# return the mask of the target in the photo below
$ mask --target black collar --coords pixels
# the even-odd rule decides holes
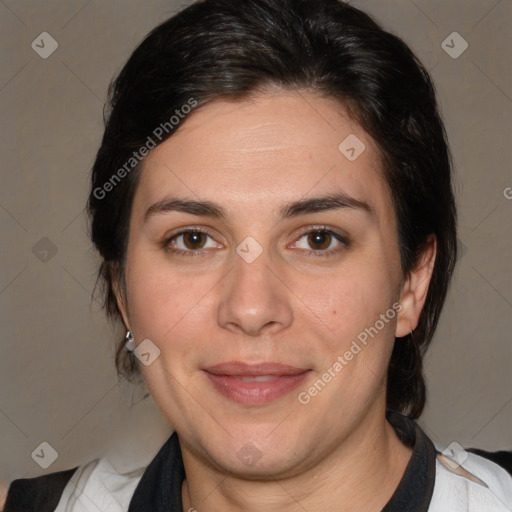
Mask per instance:
[[[393,496],[381,512],[427,512],[433,493],[435,477],[436,451],[434,445],[422,430],[415,422],[396,412],[388,411],[387,420],[395,429],[402,442],[413,447],[413,454],[402,478]],[[149,464],[137,486],[130,502],[128,512],[183,512],[182,505],[182,485],[185,478],[185,472],[177,433],[174,432]]]
[[[386,416],[388,421],[394,428],[400,439],[404,444],[413,447],[413,453],[402,478],[393,495],[381,512],[427,512],[432,498],[435,483],[436,465],[436,448],[417,423],[397,412],[388,411]]]

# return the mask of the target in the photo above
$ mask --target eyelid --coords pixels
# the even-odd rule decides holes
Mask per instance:
[[[306,234],[313,232],[323,232],[321,231],[332,233],[336,235],[346,243],[350,243],[350,239],[348,235],[338,228],[329,225],[321,224],[316,225],[310,225],[303,228],[298,232],[300,237]]]

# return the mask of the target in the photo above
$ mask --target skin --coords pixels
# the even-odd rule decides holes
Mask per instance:
[[[176,133],[146,156],[131,214],[124,287],[117,285],[117,297],[126,327],[134,333],[136,345],[148,337],[161,352],[150,366],[140,365],[149,390],[159,409],[178,433],[187,477],[182,489],[183,511],[302,511],[307,510],[346,511],[380,510],[393,495],[413,451],[401,443],[385,418],[386,371],[395,338],[404,336],[415,328],[426,297],[437,247],[433,236],[416,270],[404,278],[401,272],[396,222],[389,192],[381,174],[379,154],[372,140],[338,103],[307,92],[266,91],[241,102],[214,101],[198,109],[185,120]],[[249,406],[233,402],[215,390],[200,368],[233,360],[255,363],[273,361],[311,370],[306,382],[290,393],[264,406]],[[350,346],[352,341],[398,301],[403,308],[306,406],[297,400],[298,392],[307,391]],[[310,213],[283,220],[278,212],[285,203],[341,191],[371,205],[375,215],[349,208]],[[225,220],[171,210],[144,218],[149,206],[169,196],[213,201],[227,210]],[[209,234],[194,240],[181,235],[171,240],[166,247],[204,251],[198,258],[174,254],[162,245],[181,228],[202,227]],[[352,163],[338,149],[340,142],[353,133],[367,146],[364,152]],[[238,245],[251,235],[264,251],[250,264],[235,252]],[[349,238],[349,246],[332,237],[316,243],[303,232],[324,225]],[[236,455],[250,441],[261,456],[256,464],[249,465]],[[307,250],[328,253],[325,257],[309,254]]]

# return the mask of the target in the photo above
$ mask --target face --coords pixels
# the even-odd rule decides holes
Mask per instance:
[[[140,365],[153,399],[179,435],[183,446],[198,458],[231,473],[290,475],[319,461],[360,430],[362,423],[385,410],[386,369],[395,337],[407,334],[416,315],[404,300],[396,224],[390,195],[381,174],[377,149],[368,135],[348,117],[340,104],[310,94],[282,93],[260,95],[243,102],[214,101],[195,111],[172,137],[153,150],[146,158],[132,208],[126,264],[126,299],[121,304],[124,320],[138,344],[147,339],[150,354],[160,353],[149,365]]]

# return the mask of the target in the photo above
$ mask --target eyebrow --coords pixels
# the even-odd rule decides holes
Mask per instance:
[[[285,219],[317,212],[321,212],[342,209],[349,209],[362,211],[372,216],[376,216],[374,208],[364,201],[352,197],[342,192],[336,193],[314,198],[304,199],[284,204],[280,210],[281,217]],[[157,214],[173,211],[177,211],[200,216],[204,216],[224,220],[227,216],[227,211],[221,206],[211,201],[206,201],[168,197],[151,205],[147,210],[144,217],[146,222],[151,217]]]

